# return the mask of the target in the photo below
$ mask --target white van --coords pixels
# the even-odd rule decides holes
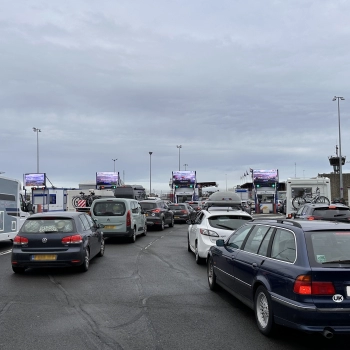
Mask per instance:
[[[133,244],[136,240],[136,236],[141,234],[146,236],[147,232],[147,225],[145,216],[138,201],[133,199],[123,198],[100,198],[102,199],[97,199],[93,202],[90,210],[92,219],[96,222],[104,225],[103,232],[104,237],[128,237]]]

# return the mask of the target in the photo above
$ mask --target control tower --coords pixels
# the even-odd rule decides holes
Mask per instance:
[[[340,158],[338,154],[338,146],[336,146],[336,156],[329,156],[328,158],[331,166],[333,166],[333,169],[335,174],[339,174],[340,170],[339,168],[339,164]],[[345,163],[346,157],[344,156],[342,156],[342,165],[346,164]]]

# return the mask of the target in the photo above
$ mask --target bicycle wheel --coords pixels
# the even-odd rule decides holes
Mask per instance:
[[[330,204],[330,200],[326,197],[324,196],[320,196],[316,198],[315,199],[315,203],[322,203],[330,205],[328,204]]]
[[[76,207],[74,208],[78,207],[78,202],[80,198],[79,196],[74,196],[72,199],[72,203],[73,207]]]
[[[293,204],[294,209],[298,209],[301,205],[305,204],[306,202],[305,198],[301,197],[294,197],[292,201],[292,206]]]

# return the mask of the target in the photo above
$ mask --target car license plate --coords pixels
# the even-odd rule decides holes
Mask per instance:
[[[32,258],[33,261],[53,261],[57,259],[57,255],[49,254],[43,255],[45,254],[40,254],[42,255],[33,255]]]
[[[179,216],[176,216],[173,218],[178,219],[179,219]]]
[[[348,286],[346,287],[347,295],[348,296],[350,296],[350,286]]]
[[[114,229],[117,227],[114,225],[105,225],[104,228],[109,229]]]

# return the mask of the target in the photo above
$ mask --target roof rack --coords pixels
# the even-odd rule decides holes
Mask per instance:
[[[254,221],[276,221],[277,223],[284,224],[290,224],[299,228],[302,228],[302,225],[298,222],[293,220],[287,219],[276,219],[270,218],[262,219],[256,218],[258,219],[254,219]]]

